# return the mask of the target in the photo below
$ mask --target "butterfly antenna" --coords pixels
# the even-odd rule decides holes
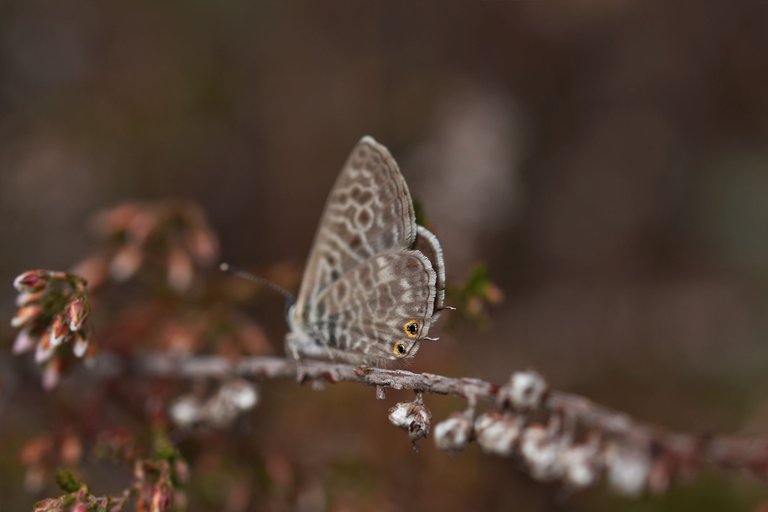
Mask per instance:
[[[296,302],[296,299],[293,294],[286,289],[266,279],[249,273],[243,270],[234,267],[227,263],[221,263],[219,267],[221,271],[232,274],[243,279],[259,284],[264,285],[283,296],[286,301],[286,310]]]

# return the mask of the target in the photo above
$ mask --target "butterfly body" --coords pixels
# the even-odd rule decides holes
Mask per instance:
[[[445,274],[442,251],[436,237],[425,228],[416,224],[411,197],[404,179],[387,149],[369,137],[364,137],[355,147],[342,170],[328,198],[308,261],[296,303],[287,311],[290,331],[286,337],[287,352],[297,359],[304,356],[370,364],[413,357],[444,305]]]

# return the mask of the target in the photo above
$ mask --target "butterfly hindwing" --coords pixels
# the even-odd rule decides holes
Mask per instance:
[[[326,288],[316,299],[308,327],[315,337],[324,341],[325,347],[331,356],[340,359],[362,359],[368,362],[413,356],[418,349],[419,340],[427,335],[432,320],[435,297],[436,274],[429,259],[417,250],[393,250],[372,257],[346,274]],[[397,344],[403,344],[403,353],[396,355]],[[414,324],[411,328],[413,332],[406,330],[410,323]]]
[[[428,258],[436,274],[436,284],[435,303],[434,310],[436,314],[445,307],[445,267],[442,249],[436,236],[428,230],[422,226],[417,226],[417,235],[414,244],[414,249],[419,251]]]

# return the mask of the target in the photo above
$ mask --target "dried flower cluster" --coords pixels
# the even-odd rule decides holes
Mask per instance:
[[[469,274],[461,286],[449,289],[453,304],[461,316],[472,322],[482,324],[487,321],[488,306],[499,304],[503,299],[503,292],[491,280],[486,266],[482,264],[476,264],[470,270]]]
[[[58,498],[51,498],[42,500],[36,503],[33,507],[33,512],[89,512],[93,511],[114,512],[118,512],[122,511],[129,497],[127,490],[122,496],[110,497],[98,497],[89,492],[87,486],[81,485],[77,490],[68,493]]]
[[[184,395],[176,399],[170,408],[170,415],[175,424],[181,427],[189,427],[195,425],[208,425],[219,428],[226,428],[239,416],[252,409],[258,404],[259,396],[257,388],[249,382],[243,379],[237,379],[223,383],[215,394],[206,399],[201,399],[193,394]]]
[[[413,402],[406,402],[398,403],[389,410],[389,419],[392,424],[407,431],[410,439],[415,448],[415,442],[429,434],[429,429],[432,416],[431,412],[424,406],[423,400],[423,396],[419,393]]]
[[[517,372],[512,375],[508,384],[498,390],[496,403],[497,409],[474,416],[474,406],[463,412],[454,413],[434,427],[434,442],[439,449],[455,453],[460,451],[475,440],[485,452],[504,457],[512,457],[523,462],[530,476],[541,481],[559,481],[572,490],[596,485],[602,475],[612,488],[621,494],[633,496],[646,491],[661,492],[667,489],[672,473],[668,461],[662,458],[653,459],[650,447],[644,441],[610,436],[597,429],[590,431],[564,415],[543,411],[541,407],[547,394],[547,386],[542,377],[534,372]],[[396,404],[389,412],[389,422],[407,431],[412,442],[427,436],[430,430],[431,415],[420,394],[415,401]],[[543,421],[535,418],[543,415],[547,418]]]
[[[109,497],[105,496],[99,497],[92,494],[87,486],[77,481],[73,474],[61,470],[57,476],[57,483],[66,494],[57,498],[44,499],[34,505],[33,512],[90,512],[94,511],[111,512],[121,512],[127,504],[134,502],[134,512],[182,512],[187,510],[187,497],[180,487],[188,482],[189,472],[186,462],[174,456],[157,460],[142,459],[135,462],[134,467],[133,484],[118,496]]]
[[[187,483],[189,479],[189,469],[185,462],[179,458],[168,458],[157,461],[145,459],[137,461],[134,466],[134,480],[133,489],[137,495],[136,512],[168,512],[172,510],[182,512],[187,509],[187,501],[186,494],[178,487]]]
[[[190,202],[166,200],[154,203],[126,203],[97,214],[93,221],[94,230],[107,246],[103,253],[87,258],[76,267],[76,271],[87,278],[92,287],[98,287],[109,277],[119,282],[132,278],[145,265],[164,268],[167,284],[177,292],[187,291],[193,283],[195,266],[206,267],[214,263],[218,256],[218,240],[200,208]]]
[[[214,353],[230,357],[240,357],[244,355],[264,355],[272,352],[272,348],[261,326],[247,317],[225,308],[213,306],[195,315],[179,315],[168,318],[155,319],[149,318],[145,324],[152,325],[152,334],[147,334],[147,340],[163,352],[179,357],[203,353]]]
[[[17,299],[18,311],[11,321],[12,326],[21,329],[14,342],[13,349],[14,354],[21,354],[35,349],[35,362],[43,367],[43,387],[50,390],[56,386],[65,368],[73,358],[82,358],[89,352],[91,327],[88,322],[89,316],[89,305],[85,280],[77,275],[60,271],[38,270],[31,270],[20,274],[13,283],[19,294]]]
[[[38,492],[43,486],[46,480],[58,465],[72,466],[80,462],[83,450],[81,440],[71,432],[63,432],[55,435],[46,434],[35,437],[25,442],[20,450],[19,457],[20,461],[25,468],[24,488],[30,492]]]

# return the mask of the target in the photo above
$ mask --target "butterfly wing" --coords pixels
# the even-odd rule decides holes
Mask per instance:
[[[391,249],[406,249],[411,247],[416,237],[416,224],[410,193],[395,161],[387,149],[372,138],[366,136],[359,141],[348,158],[328,197],[303,277],[293,315],[303,324],[307,324],[316,297],[348,271],[376,255]]]
[[[443,309],[445,305],[445,270],[444,259],[442,249],[436,236],[428,230],[422,226],[417,226],[417,234],[413,249],[420,251],[430,262],[436,274],[436,288],[434,309],[435,315],[435,320],[439,311]]]
[[[334,359],[368,363],[412,357],[418,349],[420,340],[427,336],[433,318],[437,275],[430,260],[421,251],[395,249],[374,256],[354,268],[324,289],[315,299],[307,326],[311,337],[316,341],[314,349],[315,355],[328,356]]]

